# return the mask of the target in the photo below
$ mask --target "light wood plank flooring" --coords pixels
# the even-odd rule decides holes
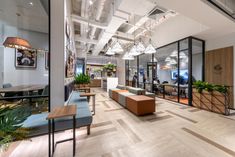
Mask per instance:
[[[156,99],[156,108],[157,112],[155,114],[142,117],[137,117],[125,109],[124,109],[117,103],[109,98],[108,97],[107,93],[98,88],[91,91],[97,93],[96,100],[96,115],[94,116],[93,123],[91,130],[91,135],[87,136],[85,128],[76,129],[76,140],[77,138],[76,153],[76,157],[224,157],[235,156],[235,115],[227,117],[217,114],[201,110],[160,99]],[[13,157],[44,157],[48,156],[48,136],[41,136],[30,139],[32,141],[23,141],[15,143],[11,146],[7,152],[0,155],[4,157],[8,156]],[[57,157],[68,157],[72,156],[72,142],[68,142],[57,145],[55,155]],[[59,140],[73,136],[71,130],[69,130],[64,132],[56,134],[56,139]]]

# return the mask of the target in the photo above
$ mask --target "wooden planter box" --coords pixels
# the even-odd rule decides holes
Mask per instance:
[[[211,99],[212,101],[212,96],[211,92],[203,91],[202,90],[201,97],[201,108],[209,111],[212,111],[212,106]]]
[[[217,91],[210,92],[204,91],[201,92],[203,93],[199,93],[194,87],[193,91],[192,96],[193,94],[193,103],[192,101],[193,106],[194,106],[198,108],[214,112],[226,115],[229,115],[228,102],[227,97],[228,96],[224,94]]]
[[[213,106],[212,104],[212,111],[218,113],[227,114],[229,114],[225,112],[227,112],[227,108],[228,108],[226,105],[226,96],[224,94],[217,91],[213,91],[212,102]]]
[[[197,91],[194,87],[193,89],[193,91],[192,96],[193,94],[192,104],[194,107],[201,108],[201,99],[200,101],[201,97],[201,94],[198,92]]]

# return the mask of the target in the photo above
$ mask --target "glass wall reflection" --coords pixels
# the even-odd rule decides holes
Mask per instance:
[[[157,95],[157,96],[170,100],[174,101],[178,101],[178,93],[177,84],[177,80],[178,56],[178,47],[177,43],[175,43],[162,48],[158,49],[155,55],[154,55],[156,58],[158,62],[157,63],[157,77],[155,81],[154,82],[154,90]]]
[[[135,87],[139,86],[137,85],[138,83],[137,65],[137,59],[135,56],[135,60],[130,60],[129,63],[129,86]]]
[[[48,94],[49,57],[49,30],[48,13],[43,6],[40,1],[34,1],[30,3],[26,0],[14,1],[16,0],[9,0],[5,1],[0,1],[0,74],[0,108],[15,107],[21,107],[26,106],[30,108],[30,114],[34,114],[48,111]]]

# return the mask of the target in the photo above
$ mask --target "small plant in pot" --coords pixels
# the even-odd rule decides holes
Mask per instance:
[[[74,79],[75,81],[74,80],[75,86],[76,84],[79,88],[82,87],[87,87],[90,82],[90,76],[89,76],[85,74],[80,74],[76,75]]]
[[[116,65],[112,64],[113,63],[109,63],[105,65],[104,65],[103,69],[107,72],[107,76],[109,76],[109,77],[113,75],[114,72],[116,72]]]

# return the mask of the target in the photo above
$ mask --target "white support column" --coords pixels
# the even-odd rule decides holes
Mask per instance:
[[[50,24],[51,30],[51,36],[50,40],[51,44],[50,71],[50,97],[51,109],[52,109],[58,106],[63,106],[64,104],[64,81],[65,75],[64,54],[65,47],[64,42],[64,13],[64,0],[51,0],[51,6],[50,10],[51,14],[51,26]]]

